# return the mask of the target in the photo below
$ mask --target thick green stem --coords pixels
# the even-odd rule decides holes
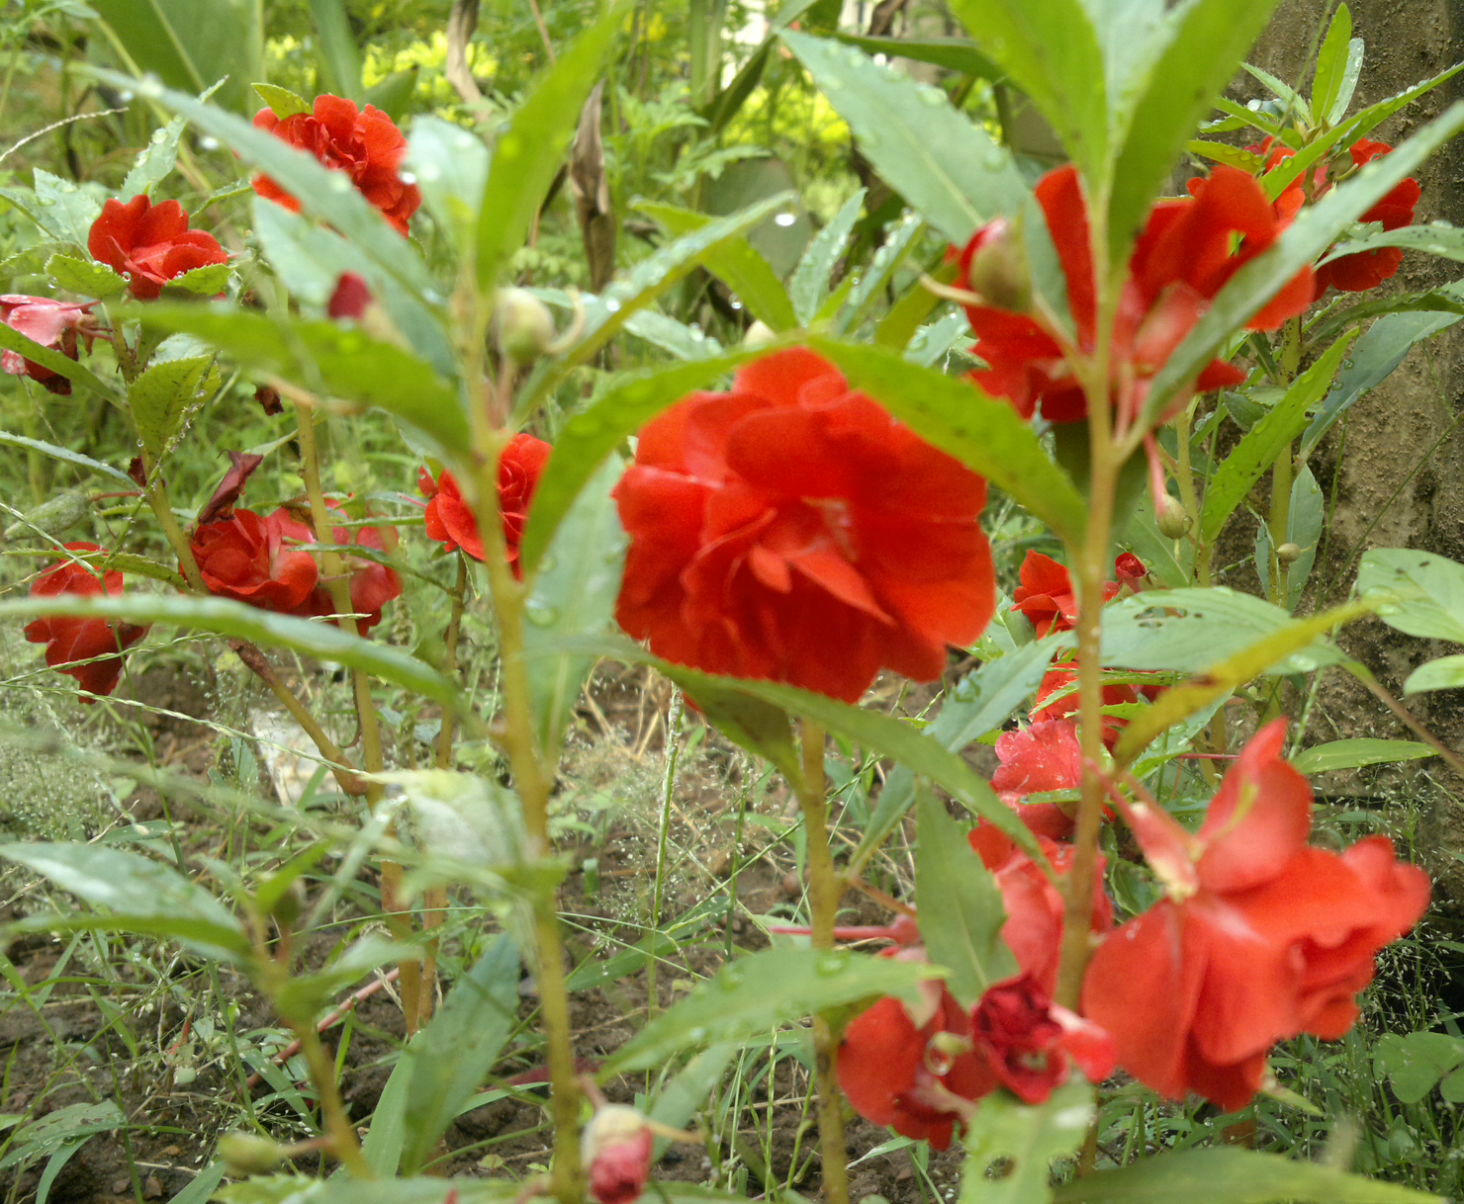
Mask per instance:
[[[1271,601],[1280,606],[1286,606],[1289,593],[1290,559],[1278,555],[1278,549],[1289,542],[1290,506],[1294,475],[1293,446],[1289,442],[1272,465],[1271,495],[1269,525],[1271,540],[1270,566],[1271,570]]]
[[[354,1178],[373,1179],[377,1177],[366,1159],[341,1097],[334,1067],[313,1024],[309,1020],[292,1024],[319,1099],[324,1125],[333,1151]]]
[[[801,725],[803,764],[799,780],[794,783],[805,823],[807,868],[811,900],[812,943],[815,950],[832,950],[838,908],[845,884],[835,870],[830,842],[824,758],[825,733],[820,724],[804,719]],[[828,1204],[847,1204],[849,1197],[848,1158],[842,1111],[842,1097],[836,1078],[836,1062],[839,1040],[835,1026],[828,1015],[820,1014],[813,1016],[817,1106],[824,1200]]]

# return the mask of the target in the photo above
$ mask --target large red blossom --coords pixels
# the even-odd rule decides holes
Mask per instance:
[[[989,544],[977,520],[986,500],[986,482],[899,424],[870,397],[852,391],[833,365],[802,348],[775,353],[742,369],[730,394],[693,393],[643,428],[635,462],[616,489],[620,515],[631,540],[617,617],[624,629],[670,660],[732,676],[781,680],[853,703],[884,667],[924,681],[943,672],[948,644],[967,645],[983,631],[994,610],[996,590]]]
[[[1391,278],[1400,268],[1404,253],[1402,248],[1386,247],[1339,257],[1316,268],[1315,296],[1319,298],[1329,287],[1351,292],[1366,291]],[[1387,232],[1411,225],[1422,192],[1418,181],[1410,177],[1400,182],[1357,220],[1364,223],[1380,223]],[[1276,210],[1285,216],[1294,215],[1306,202],[1316,200],[1331,188],[1328,164],[1324,162],[1294,180],[1276,201]],[[1358,167],[1390,153],[1393,148],[1386,143],[1361,138],[1348,149],[1353,167]],[[1270,139],[1251,149],[1265,157],[1265,166],[1268,171],[1295,154],[1293,150]]]
[[[129,289],[140,300],[156,299],[168,282],[199,267],[228,262],[228,255],[211,233],[189,229],[189,215],[175,199],[154,205],[148,196],[139,194],[126,203],[110,198],[90,230],[88,248],[93,258],[130,277]]]
[[[1351,1027],[1359,1013],[1355,997],[1372,979],[1376,952],[1411,928],[1427,908],[1431,884],[1421,869],[1398,862],[1389,840],[1370,836],[1340,855],[1308,846],[1312,794],[1305,778],[1281,758],[1286,722],[1278,719],[1255,736],[1228,773],[1197,836],[1186,833],[1173,819],[1146,803],[1133,806],[1131,820],[1151,865],[1168,887],[1168,898],[1115,930],[1095,953],[1084,982],[1083,1012],[1115,1036],[1120,1064],[1159,1093],[1177,1100],[1192,1090],[1228,1110],[1244,1106],[1264,1084],[1268,1051],[1276,1042],[1305,1032],[1336,1040]]]
[[[500,457],[498,473],[498,499],[509,563],[516,576],[521,576],[519,550],[533,497],[552,450],[552,445],[527,433],[520,433],[513,438]],[[427,468],[419,471],[419,488],[428,498],[425,519],[427,536],[444,544],[448,551],[459,549],[480,562],[485,561],[485,548],[473,509],[464,497],[454,475],[445,469],[435,480]]]
[[[1157,202],[1136,242],[1120,297],[1111,344],[1111,396],[1120,413],[1130,418],[1144,407],[1152,379],[1207,311],[1218,292],[1238,270],[1274,243],[1285,225],[1253,178],[1238,169],[1222,166],[1195,187],[1193,196]],[[1039,410],[1051,422],[1074,422],[1086,417],[1087,401],[1058,340],[1042,316],[1004,305],[1021,303],[1014,294],[965,307],[978,341],[974,350],[989,366],[973,376],[991,394],[1008,399],[1025,418]],[[1047,174],[1035,190],[1064,273],[1078,352],[1092,354],[1097,338],[1096,286],[1087,203],[1078,171],[1069,165]],[[983,256],[1005,257],[1014,232],[1004,218],[981,229],[960,255],[960,287],[977,289],[987,276]],[[1307,267],[1246,323],[1250,329],[1273,329],[1311,303],[1315,282]],[[1217,359],[1200,372],[1194,388],[1205,391],[1241,383],[1246,374]]]
[[[0,295],[0,321],[40,345],[56,350],[72,359],[78,356],[78,334],[88,319],[88,312],[94,303],[76,304],[27,295]],[[19,353],[8,349],[0,353],[0,370],[12,375],[27,376],[41,384],[50,392],[60,395],[70,395],[71,381],[58,373],[24,357]]]
[[[23,629],[27,641],[46,644],[47,665],[75,678],[84,690],[97,695],[110,694],[118,684],[122,670],[122,653],[140,640],[149,628],[102,618],[55,616],[35,619]],[[114,569],[101,574],[70,558],[51,566],[31,585],[31,596],[52,597],[63,595],[97,596],[118,595],[123,592],[123,573]],[[104,550],[93,542],[66,543],[66,550],[79,553],[100,553]],[[82,697],[82,702],[91,703],[93,699]]]
[[[402,179],[400,168],[408,146],[404,135],[388,115],[369,103],[363,110],[350,100],[329,94],[317,96],[311,113],[299,113],[281,120],[271,109],[262,109],[254,118],[255,125],[310,153],[326,167],[346,173],[369,202],[380,210],[398,231],[406,235],[411,218],[421,204],[420,188]],[[298,213],[301,204],[267,175],[258,175],[253,184],[259,194]]]

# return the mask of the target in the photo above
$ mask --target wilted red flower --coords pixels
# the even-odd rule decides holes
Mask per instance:
[[[361,193],[404,235],[422,199],[418,186],[403,179],[399,170],[407,149],[406,138],[388,115],[369,103],[361,110],[349,99],[327,94],[316,97],[312,112],[296,114],[281,120],[270,108],[262,109],[254,118],[255,125],[310,153],[326,167],[346,173]],[[301,203],[265,174],[254,178],[254,188],[262,196],[298,213]]]
[[[228,262],[228,254],[210,233],[189,229],[189,215],[175,199],[154,206],[148,196],[140,195],[125,203],[114,198],[107,201],[91,229],[87,246],[93,258],[130,277],[130,292],[140,300],[156,299],[169,281],[200,267]]]
[[[533,496],[553,446],[527,433],[520,433],[513,438],[500,457],[498,473],[498,498],[509,562],[516,576],[521,577],[519,550]],[[445,469],[437,479],[424,467],[419,473],[419,488],[429,499],[426,510],[426,530],[429,537],[443,543],[449,552],[459,548],[481,562],[485,560],[485,549],[473,509],[465,499],[453,474]]]
[[[206,585],[211,592],[279,613],[296,615],[310,613],[308,605],[320,577],[316,559],[299,545],[314,543],[312,530],[283,507],[266,516],[242,508],[197,526],[191,541],[192,551]]]
[[[975,1051],[971,1017],[943,984],[930,980],[921,985],[921,1003],[914,1016],[901,1000],[886,996],[854,1019],[846,1028],[837,1059],[837,1074],[842,1090],[859,1113],[875,1124],[887,1125],[909,1138],[928,1141],[937,1151],[949,1147],[957,1124],[963,1124],[973,1102],[993,1090],[997,1079],[983,1057]],[[924,960],[923,949],[890,951],[890,955]]]
[[[1193,196],[1157,202],[1136,242],[1120,299],[1112,340],[1112,401],[1127,420],[1143,409],[1151,382],[1235,272],[1274,243],[1285,226],[1254,179],[1239,169],[1221,166],[1193,188]],[[1084,419],[1088,403],[1057,338],[1041,318],[1020,307],[1020,291],[999,290],[1002,294],[965,307],[978,341],[974,350],[989,366],[973,377],[989,393],[1008,399],[1025,418],[1038,410],[1052,423]],[[1064,272],[1078,351],[1092,353],[1097,335],[1096,289],[1086,197],[1077,168],[1066,166],[1044,176],[1035,191]],[[1002,218],[979,231],[960,255],[960,287],[978,289],[987,277],[986,258],[1010,256],[1011,226]],[[1307,267],[1246,323],[1250,329],[1272,329],[1306,308],[1314,295],[1312,271]],[[1194,387],[1201,392],[1242,382],[1246,374],[1217,359],[1201,372]]]
[[[644,1116],[634,1108],[625,1105],[605,1104],[598,1108],[581,1136],[582,1158],[588,1176],[590,1193],[599,1204],[632,1204],[643,1192],[650,1172],[654,1148],[654,1136]]]
[[[1359,1015],[1355,995],[1372,980],[1376,952],[1411,928],[1427,908],[1431,884],[1422,870],[1397,861],[1390,840],[1370,836],[1340,855],[1308,846],[1312,793],[1304,777],[1281,758],[1286,722],[1278,719],[1255,735],[1228,773],[1199,833],[1192,836],[1154,805],[1134,804],[1129,819],[1151,865],[1167,888],[1168,898],[1115,930],[1097,950],[1085,978],[1083,1012],[1115,1036],[1120,1064],[1156,1091],[1176,1100],[1192,1090],[1228,1110],[1244,1106],[1264,1084],[1267,1054],[1277,1041],[1308,1032],[1328,1040],[1342,1037]]]
[[[1336,259],[1317,268],[1316,298],[1332,288],[1351,293],[1360,293],[1376,287],[1396,274],[1403,263],[1403,247],[1380,247],[1374,251],[1362,251]],[[1397,230],[1413,224],[1413,212],[1423,191],[1416,180],[1411,177],[1393,186],[1386,196],[1359,218],[1358,222],[1381,222],[1384,230]],[[1332,189],[1328,165],[1324,162],[1297,177],[1276,200],[1276,212],[1289,219],[1309,201],[1315,201]],[[1392,153],[1393,148],[1385,142],[1374,142],[1362,137],[1347,150],[1355,168]],[[1270,171],[1296,153],[1291,147],[1278,144],[1273,137],[1248,149],[1265,156],[1266,170]]]
[[[1068,1080],[1070,1063],[1074,1061],[1091,1082],[1101,1082],[1114,1072],[1116,1057],[1113,1038],[1097,1025],[1053,1003],[1050,996],[1028,973],[989,987],[972,1014],[974,1042],[1001,1084],[1029,1105],[1045,1103],[1054,1089]]]
[[[38,344],[57,350],[74,360],[78,354],[78,333],[94,303],[74,304],[43,297],[9,294],[0,296],[0,321]],[[0,353],[0,370],[12,375],[27,376],[41,384],[52,393],[65,396],[71,394],[71,382],[59,373],[23,357],[20,353],[8,349]]]
[[[783,681],[853,703],[884,666],[918,680],[933,680],[944,670],[948,644],[966,645],[983,631],[995,608],[995,581],[989,545],[978,520],[986,498],[986,482],[897,422],[872,398],[852,391],[833,366],[806,348],[777,352],[742,369],[730,394],[694,393],[644,427],[635,461],[614,492],[631,543],[616,616],[624,629],[666,658],[715,673]]]
[[[96,695],[110,694],[119,682],[122,670],[122,653],[140,640],[150,628],[107,619],[58,616],[35,619],[23,629],[27,641],[46,644],[47,665],[75,678],[84,690]],[[31,586],[31,596],[53,597],[65,594],[87,596],[120,595],[123,591],[123,573],[113,569],[102,574],[74,560],[64,560],[48,568]],[[93,542],[66,543],[66,550],[79,553],[99,553],[104,550]],[[93,699],[82,697],[82,702],[91,703]]]

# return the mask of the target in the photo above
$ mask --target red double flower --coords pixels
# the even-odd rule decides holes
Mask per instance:
[[[1115,1036],[1120,1064],[1162,1095],[1177,1099],[1192,1091],[1229,1110],[1245,1105],[1265,1083],[1267,1054],[1276,1042],[1305,1032],[1336,1040],[1350,1028],[1359,1014],[1355,996],[1372,980],[1376,952],[1411,928],[1427,908],[1431,885],[1423,870],[1397,861],[1390,840],[1370,836],[1340,855],[1309,846],[1312,793],[1304,777],[1281,758],[1286,721],[1277,719],[1254,737],[1228,773],[1198,834],[1192,836],[1154,805],[1135,804],[1129,819],[1150,864],[1167,887],[1168,897],[1112,932],[1098,949],[1086,973],[1083,1012]]]
[[[388,114],[368,103],[363,110],[349,99],[327,94],[317,97],[311,113],[300,113],[281,119],[267,107],[256,114],[253,124],[310,153],[327,168],[345,173],[360,192],[401,233],[406,235],[411,218],[422,202],[419,186],[404,180],[399,169],[407,151],[407,140]],[[262,196],[298,213],[301,203],[267,175],[257,175],[253,183],[255,190]]]
[[[189,215],[175,199],[154,205],[148,196],[139,194],[126,203],[116,199],[108,200],[91,228],[87,246],[93,258],[130,277],[129,288],[138,300],[157,299],[166,283],[199,267],[228,262],[228,254],[210,233],[189,229]]]
[[[516,576],[521,577],[519,550],[533,497],[552,450],[552,445],[527,433],[519,433],[505,448],[499,460],[497,491],[508,560]],[[485,560],[485,548],[474,510],[462,494],[460,486],[451,472],[445,469],[435,479],[427,468],[419,471],[419,488],[428,498],[425,519],[427,536],[444,544],[448,552],[459,549],[480,562]]]
[[[46,644],[47,665],[76,679],[83,689],[97,695],[110,694],[118,684],[123,669],[121,654],[144,637],[149,627],[100,618],[57,616],[35,619],[23,629],[27,641]],[[48,568],[30,587],[31,596],[52,597],[63,595],[96,596],[121,595],[124,584],[123,574],[116,570],[100,573],[75,560],[64,560]],[[66,550],[79,553],[101,553],[105,550],[92,542],[66,543]],[[81,702],[90,703],[94,700],[82,697]]]
[[[1143,410],[1153,378],[1208,310],[1213,299],[1237,271],[1276,242],[1286,222],[1269,203],[1256,180],[1239,169],[1222,166],[1192,187],[1193,196],[1157,202],[1136,242],[1119,300],[1110,349],[1110,399],[1126,420]],[[978,340],[974,351],[989,365],[973,377],[988,393],[1008,399],[1025,418],[1039,410],[1051,422],[1074,422],[1087,416],[1087,400],[1064,351],[1070,337],[1052,327],[1045,315],[1030,310],[1023,288],[994,287],[1012,256],[1010,224],[1002,218],[979,231],[960,255],[960,287],[988,293],[965,309]],[[1078,171],[1069,165],[1047,174],[1035,190],[1065,277],[1073,324],[1073,351],[1093,354],[1097,338],[1097,292],[1087,200]],[[1272,329],[1305,309],[1314,296],[1313,274],[1307,267],[1246,323],[1249,329]],[[1215,359],[1199,375],[1194,389],[1206,391],[1243,382],[1244,371]]]
[[[0,296],[0,321],[40,345],[56,350],[72,359],[78,358],[79,335],[85,333],[90,337],[90,328],[83,329],[93,304],[74,304],[43,297],[9,294]],[[65,377],[7,348],[0,355],[0,371],[13,375],[30,377],[52,393],[65,396],[71,394],[71,382]]]
[[[663,657],[715,673],[783,681],[850,702],[857,701],[882,667],[928,681],[944,671],[948,644],[966,645],[982,632],[994,611],[996,590],[990,548],[978,520],[986,499],[986,482],[894,420],[874,399],[852,390],[834,366],[805,348],[777,352],[742,369],[729,393],[695,393],[644,427],[635,460],[614,493],[631,543],[616,617],[623,628]]]

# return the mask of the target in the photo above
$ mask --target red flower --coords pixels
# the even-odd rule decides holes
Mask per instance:
[[[520,433],[514,437],[500,458],[498,473],[498,498],[509,562],[517,577],[522,576],[519,560],[519,549],[533,496],[553,446],[527,433]],[[481,562],[485,560],[485,549],[473,509],[464,498],[453,474],[445,469],[435,481],[427,468],[419,471],[419,488],[429,499],[426,510],[426,530],[429,537],[443,543],[449,552],[459,548]]]
[[[987,495],[984,481],[892,419],[873,399],[851,390],[834,366],[801,347],[774,354],[742,369],[730,394],[693,393],[643,428],[636,458],[614,493],[631,543],[616,618],[630,635],[648,639],[655,653],[710,672],[783,681],[853,703],[884,666],[921,681],[937,678],[945,667],[948,644],[966,645],[981,633],[994,611],[995,585],[990,549],[978,520]]]
[[[255,125],[310,153],[326,167],[346,173],[364,197],[382,213],[401,234],[406,235],[411,217],[421,205],[421,189],[403,179],[399,170],[408,146],[405,137],[387,114],[369,104],[362,110],[348,99],[326,94],[316,98],[312,113],[300,113],[281,120],[270,108],[262,109],[254,118]],[[257,193],[298,213],[301,204],[266,175],[258,175],[253,182]]]
[[[975,1052],[971,1017],[941,983],[930,981],[922,984],[922,1005],[914,1016],[899,999],[885,997],[848,1024],[838,1055],[837,1074],[842,1090],[859,1113],[875,1124],[890,1126],[906,1137],[928,1141],[937,1151],[949,1147],[956,1125],[963,1123],[973,1101],[993,1091],[997,1079],[983,1057]],[[887,953],[924,960],[921,949]]]
[[[228,255],[211,233],[189,229],[189,215],[175,199],[154,206],[148,196],[140,195],[125,203],[116,199],[108,200],[90,231],[88,246],[93,258],[130,277],[129,289],[138,300],[157,299],[166,283],[199,267],[228,262]]]
[[[1120,299],[1112,341],[1112,399],[1120,414],[1131,419],[1143,408],[1152,379],[1209,308],[1211,301],[1237,270],[1274,243],[1284,225],[1253,178],[1237,169],[1221,166],[1192,189],[1194,196],[1157,202],[1136,242]],[[1039,408],[1049,422],[1075,422],[1086,417],[1087,401],[1055,335],[1042,318],[1004,305],[1020,301],[1020,291],[1000,289],[986,302],[965,307],[978,341],[974,351],[990,365],[973,377],[988,392],[1008,399],[1025,418]],[[1087,204],[1078,171],[1070,166],[1050,172],[1035,189],[1065,275],[1078,352],[1092,353],[1097,335],[1096,290]],[[961,288],[978,287],[990,276],[985,260],[1009,257],[1010,225],[1001,219],[980,230],[960,255]],[[1314,291],[1309,267],[1285,286],[1277,296],[1246,324],[1252,329],[1272,329],[1306,308]],[[1216,359],[1200,373],[1194,388],[1205,391],[1244,381],[1244,372]]]
[[[41,297],[10,294],[0,296],[0,321],[35,342],[76,360],[78,353],[78,335],[94,302],[78,305]],[[55,395],[70,395],[72,383],[65,377],[9,349],[0,354],[0,369],[8,374],[31,377]]]
[[[1421,869],[1397,862],[1389,840],[1371,836],[1340,855],[1308,846],[1312,794],[1304,777],[1280,758],[1286,723],[1279,719],[1256,734],[1227,775],[1197,836],[1188,835],[1173,819],[1146,803],[1132,806],[1130,822],[1170,897],[1112,932],[1095,954],[1084,983],[1084,1012],[1116,1037],[1120,1064],[1164,1096],[1177,1099],[1194,1090],[1226,1110],[1244,1106],[1264,1084],[1267,1053],[1276,1042],[1307,1031],[1328,1040],[1342,1037],[1359,1015],[1354,996],[1372,980],[1376,952],[1411,928],[1427,907],[1431,884]]]
[[[1054,839],[1067,839],[1074,831],[1074,819],[1069,810],[1056,803],[1023,804],[1022,800],[1029,794],[1076,789],[1081,785],[1083,761],[1076,724],[1067,719],[1048,719],[1032,723],[1031,727],[1003,733],[996,744],[996,754],[1001,763],[990,782],[1004,803],[1016,810],[1023,823],[1035,833]]]
[[[352,555],[344,549],[354,546],[385,553],[385,544],[380,530],[375,527],[335,527],[331,536],[345,559],[350,578],[351,610],[362,616],[356,620],[358,633],[364,635],[382,620],[384,604],[402,594],[402,581],[396,570],[375,560]],[[336,614],[337,609],[330,591],[322,584],[317,586],[307,603],[307,613],[318,616]]]
[[[1391,278],[1401,268],[1403,248],[1387,247],[1343,256],[1324,264],[1316,270],[1315,298],[1320,298],[1329,286],[1342,291],[1366,291]],[[1364,223],[1380,223],[1389,232],[1412,224],[1421,189],[1417,179],[1407,178],[1399,183],[1357,220]],[[1324,162],[1292,183],[1276,201],[1276,210],[1291,216],[1306,203],[1318,199],[1331,188],[1328,165]],[[1348,149],[1352,165],[1358,167],[1390,153],[1393,148],[1387,143],[1362,139]],[[1265,165],[1268,171],[1295,154],[1293,150],[1269,138],[1251,150],[1266,156]]]
[[[983,996],[972,1016],[975,1043],[1000,1083],[1027,1104],[1045,1103],[1054,1089],[1068,1080],[1070,1063],[1075,1061],[1089,1081],[1100,1082],[1113,1074],[1116,1060],[1113,1038],[1100,1027],[1055,1004],[1029,973],[993,985]]]
[[[654,1136],[644,1117],[636,1109],[623,1105],[605,1104],[600,1106],[582,1134],[582,1159],[587,1171],[590,1193],[599,1204],[632,1204],[643,1192],[650,1172],[654,1148]]]
[[[26,640],[46,644],[47,665],[75,678],[84,690],[97,695],[110,694],[119,682],[122,670],[122,653],[140,640],[150,628],[107,619],[57,616],[35,619],[23,629]],[[31,586],[31,596],[52,597],[63,595],[97,596],[120,595],[123,591],[123,573],[113,570],[101,574],[74,560],[64,560],[47,569]],[[66,543],[66,550],[81,553],[100,553],[104,549],[90,542]],[[82,697],[82,702],[91,703],[93,699]]]
[[[266,517],[247,509],[232,510],[228,515],[199,525],[190,541],[193,554],[209,591],[282,614],[300,615],[314,613],[309,606],[320,576],[315,558],[298,545],[314,543],[313,531],[282,507]]]

